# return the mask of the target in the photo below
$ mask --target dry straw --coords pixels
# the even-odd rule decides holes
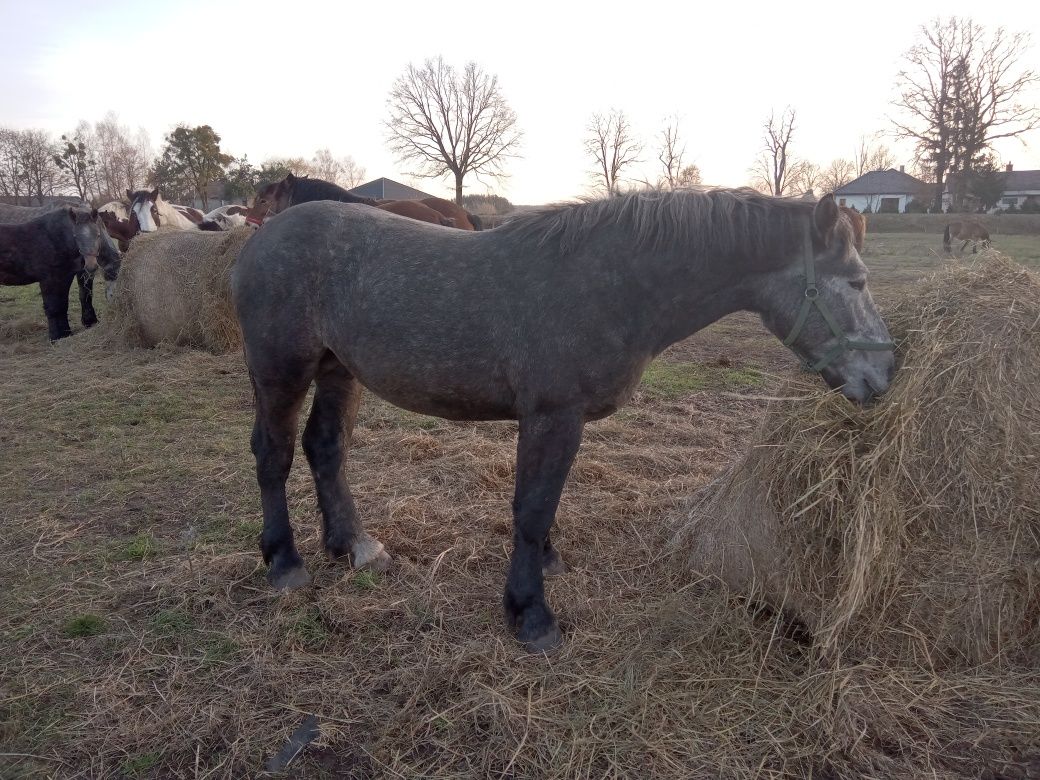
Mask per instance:
[[[793,614],[810,626],[823,648],[910,659],[934,669],[968,666],[993,661],[1023,662],[1040,657],[1040,291],[1040,277],[995,254],[972,266],[956,266],[920,283],[885,316],[900,345],[900,369],[884,401],[861,409],[836,394],[808,393],[800,401],[775,403],[746,458],[701,493],[679,536],[690,546],[692,565]]]
[[[125,345],[150,347],[163,343],[201,348],[216,353],[232,351],[241,345],[241,336],[230,297],[230,272],[239,251],[253,231],[247,228],[239,228],[229,232],[165,231],[136,237],[122,263],[116,299],[109,322],[105,326],[106,332]]]

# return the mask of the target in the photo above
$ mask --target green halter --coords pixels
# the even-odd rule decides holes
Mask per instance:
[[[817,362],[804,361],[805,368],[814,373],[820,372],[835,359],[848,351],[856,350],[875,351],[893,350],[895,346],[892,341],[876,342],[861,341],[849,339],[819,294],[816,284],[815,267],[812,246],[811,228],[807,226],[806,232],[805,275],[806,284],[803,301],[792,330],[783,342],[784,346],[791,347],[801,332],[812,309],[816,308],[837,340],[834,346],[821,358]]]

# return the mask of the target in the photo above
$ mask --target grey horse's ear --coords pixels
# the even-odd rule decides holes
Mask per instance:
[[[290,171],[286,176],[283,182],[287,184],[292,184],[296,179],[295,175]]]
[[[150,193],[153,203],[157,203],[160,197],[159,187],[157,188]]]
[[[832,195],[828,194],[822,198],[816,205],[814,209],[813,219],[816,227],[823,239],[825,244],[829,244],[840,215],[838,207]]]
[[[134,198],[133,193],[130,189],[127,189],[126,192],[127,199],[132,202]]]

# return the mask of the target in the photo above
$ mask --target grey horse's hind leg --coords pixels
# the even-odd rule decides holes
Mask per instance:
[[[583,416],[571,410],[553,413],[525,416],[520,421],[514,503],[514,545],[504,598],[506,618],[516,631],[517,637],[530,652],[541,652],[554,649],[563,641],[556,621],[544,598],[543,563],[548,537],[566,478],[580,444],[583,426]]]
[[[295,546],[288,512],[285,485],[293,461],[298,414],[310,382],[310,376],[289,383],[279,382],[265,383],[253,377],[256,400],[256,418],[251,442],[256,461],[257,480],[260,488],[264,522],[260,546],[265,562],[269,564],[268,580],[276,589],[290,589],[304,586],[311,581]]]
[[[349,486],[343,474],[343,466],[349,446],[362,394],[360,385],[332,353],[327,353],[320,366],[316,381],[316,390],[303,438],[303,445],[313,476],[323,519],[325,549],[332,558],[350,557],[355,566],[381,571],[390,566],[390,558],[378,541],[366,534],[358,517]]]

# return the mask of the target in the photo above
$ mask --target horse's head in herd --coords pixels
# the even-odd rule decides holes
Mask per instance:
[[[161,220],[159,206],[161,199],[158,188],[151,191],[144,190],[134,191],[127,190],[126,194],[130,202],[130,222],[132,227],[136,223],[138,231],[147,233],[157,231],[161,225]]]
[[[72,224],[72,235],[78,252],[84,260],[84,268],[90,271],[95,271],[98,267],[98,256],[101,249],[101,230],[98,225],[98,213],[96,209],[91,210],[71,207],[67,209],[67,214]]]
[[[246,216],[247,223],[261,225],[264,220],[281,212],[291,205],[292,190],[297,178],[290,172],[284,179],[276,182],[262,184],[258,189],[251,208]]]
[[[838,388],[851,400],[863,402],[887,390],[896,367],[889,332],[877,310],[867,285],[867,270],[858,253],[859,236],[851,218],[840,211],[831,195],[816,204],[802,240],[791,243],[790,255],[782,267],[766,272],[764,283],[756,294],[756,306],[766,327],[803,360],[808,369],[819,373],[831,387]]]
[[[115,214],[109,211],[101,211],[99,215],[109,235],[117,241],[120,251],[125,252],[129,250],[129,242],[138,233],[138,228],[128,220],[121,219]]]

